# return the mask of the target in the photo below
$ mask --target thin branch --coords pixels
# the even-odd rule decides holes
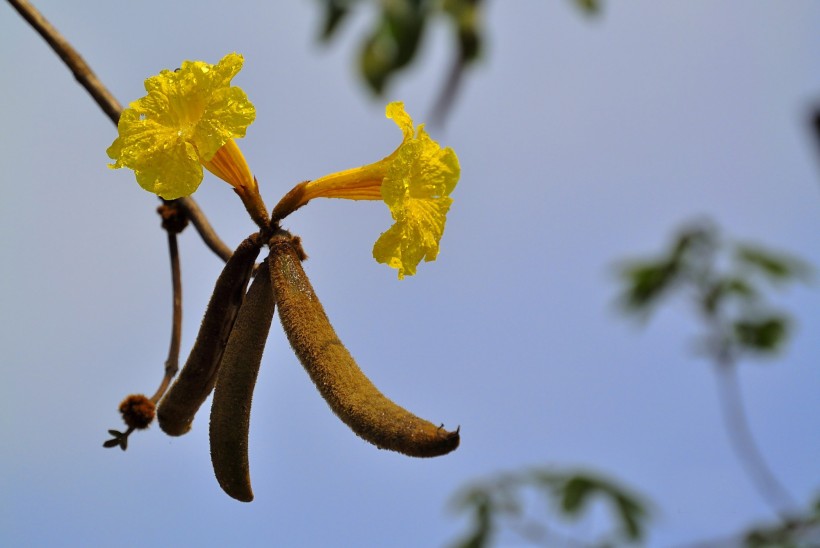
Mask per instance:
[[[181,341],[182,317],[182,295],[181,272],[176,232],[166,228],[168,235],[169,256],[171,267],[173,295],[173,314],[171,340],[165,366],[164,377],[158,389],[151,399],[156,405],[167,390],[171,381],[179,369],[179,360]]]
[[[462,83],[464,74],[468,65],[468,61],[461,52],[457,52],[456,57],[450,68],[444,84],[434,104],[431,117],[431,123],[436,127],[444,127],[447,115],[450,113],[452,105],[457,95]]]
[[[727,433],[731,446],[762,498],[767,501],[783,520],[787,520],[796,507],[793,499],[769,468],[756,443],[750,429],[740,392],[736,369],[736,362],[723,360],[717,363],[716,371],[721,407]]]
[[[98,105],[114,124],[117,125],[122,111],[122,106],[102,83],[86,62],[64,37],[45,18],[28,0],[7,0],[12,6],[43,38],[63,61],[83,88],[89,93]],[[195,215],[191,220],[205,243],[212,250],[226,262],[231,253],[230,248],[220,239],[211,226],[193,198],[187,197],[179,200],[184,210],[190,214]]]
[[[475,62],[480,52],[482,42],[480,24],[483,0],[468,0],[450,8],[443,8],[453,17],[453,24],[457,26],[458,47],[454,59],[443,86],[434,104],[432,118],[432,124],[442,127],[462,84],[465,72],[471,64]]]

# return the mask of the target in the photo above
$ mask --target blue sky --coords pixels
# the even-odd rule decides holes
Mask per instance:
[[[455,492],[471,481],[523,466],[595,470],[644,493],[656,505],[648,546],[663,546],[727,535],[771,516],[735,460],[723,429],[712,371],[691,349],[697,326],[684,305],[665,309],[644,328],[619,316],[614,264],[661,250],[675,228],[693,218],[712,217],[730,238],[760,242],[820,265],[820,162],[805,119],[820,99],[820,3],[607,1],[602,18],[588,21],[566,2],[489,2],[486,58],[467,78],[445,129],[431,128],[434,137],[459,153],[462,171],[437,262],[422,264],[416,277],[403,280],[371,258],[371,245],[391,221],[383,204],[328,200],[316,202],[289,217],[285,226],[302,237],[310,259],[304,266],[337,331],[363,369],[388,396],[427,419],[462,427],[462,446],[446,458],[417,460],[375,449],[352,434],[326,407],[291,351],[275,318],[255,393],[249,445],[255,502],[243,505],[223,495],[211,473],[205,410],[185,437],[169,439],[156,428],[132,436],[128,452],[101,449],[107,429],[121,427],[116,406],[128,392],[152,393],[159,380],[169,338],[170,288],[165,239],[154,210],[158,200],[138,187],[131,172],[106,169],[114,128],[43,42],[7,5],[0,8],[0,104],[5,105],[0,143],[4,191],[0,203],[0,418],[0,543],[7,545],[444,546],[464,531],[465,523],[447,508]],[[241,145],[270,206],[297,182],[379,159],[394,149],[401,135],[382,113],[387,100],[403,100],[418,123],[426,120],[449,60],[447,29],[435,26],[415,66],[380,100],[370,98],[353,71],[353,53],[370,14],[362,9],[329,49],[317,44],[318,2],[247,2],[229,11],[222,2],[179,3],[110,1],[96,5],[42,0],[36,5],[64,33],[123,104],[143,96],[143,79],[188,58],[214,62],[233,50],[245,55],[245,67],[235,80],[256,104],[257,118]],[[796,330],[788,349],[776,361],[742,364],[741,382],[753,430],[773,470],[804,505],[818,493],[820,352],[816,344],[820,299],[816,284],[777,294],[776,302],[795,316]],[[192,342],[221,264],[189,229],[181,237],[185,316],[183,352]],[[195,196],[230,246],[254,230],[229,186],[209,176]],[[581,538],[595,537],[594,522],[574,531]]]

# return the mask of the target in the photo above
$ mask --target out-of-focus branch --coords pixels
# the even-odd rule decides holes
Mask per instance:
[[[817,106],[811,115],[811,125],[813,129],[815,135],[816,141],[815,141],[818,147],[818,152],[820,152],[820,106]]]
[[[716,362],[716,369],[720,403],[728,437],[732,448],[761,497],[767,502],[785,523],[795,514],[797,506],[790,494],[767,464],[751,432],[739,387],[736,370],[737,364],[730,358]]]
[[[78,82],[82,85],[112,122],[117,126],[122,110],[122,106],[102,83],[82,57],[45,17],[27,0],[7,0],[12,6],[44,39],[72,72]],[[193,198],[187,197],[179,199],[180,204],[187,214],[207,246],[225,261],[231,254],[231,250],[217,235]]]
[[[481,23],[483,11],[482,0],[453,0],[444,3],[444,10],[452,19],[455,26],[458,43],[453,63],[447,75],[443,86],[434,104],[432,116],[432,123],[442,127],[461,86],[466,71],[478,58],[482,48],[483,34]]]
[[[466,59],[462,53],[458,52],[445,80],[445,82],[434,104],[431,116],[431,124],[437,127],[443,127],[462,83],[464,74],[470,61]]]

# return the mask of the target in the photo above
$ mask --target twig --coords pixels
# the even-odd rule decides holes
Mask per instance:
[[[460,89],[467,68],[477,59],[481,46],[481,36],[479,27],[483,0],[468,0],[463,2],[449,14],[454,18],[453,23],[457,25],[458,45],[456,54],[443,86],[434,104],[431,123],[442,128],[445,124],[445,120]],[[451,11],[448,7],[444,11]]]
[[[767,465],[751,433],[740,393],[735,362],[723,360],[716,363],[716,372],[721,406],[727,432],[732,448],[758,491],[784,521],[788,520],[796,507],[792,498]]]
[[[456,57],[449,71],[444,84],[435,101],[431,117],[431,123],[437,127],[444,127],[447,115],[450,113],[452,105],[457,95],[462,83],[464,74],[469,61],[464,56],[461,52],[457,52]]]
[[[179,369],[179,360],[181,341],[182,315],[182,294],[181,273],[176,232],[167,228],[168,242],[172,277],[173,299],[173,314],[171,340],[165,366],[165,372],[161,384],[151,399],[156,405],[167,390],[171,381]]]
[[[120,104],[98,78],[87,63],[63,36],[59,33],[31,3],[26,0],[7,0],[12,6],[43,38],[63,61],[83,88],[89,93],[98,105],[114,124],[117,125],[123,108]],[[195,212],[196,218],[190,218],[206,245],[225,261],[230,257],[231,252],[227,245],[220,239],[196,204],[192,197],[180,198],[181,204],[187,213]]]

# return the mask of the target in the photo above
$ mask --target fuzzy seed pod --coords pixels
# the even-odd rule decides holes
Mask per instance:
[[[414,457],[431,457],[446,454],[457,448],[460,440],[458,431],[450,432],[416,416],[385,397],[361,371],[334,331],[301,265],[297,241],[289,237],[277,236],[271,240],[270,268],[273,291],[282,324],[292,347],[318,389],[335,414],[359,436],[380,448],[392,450]]]
[[[213,389],[225,346],[232,329],[262,243],[258,236],[252,236],[242,242],[227,262],[216,283],[196,340],[186,363],[175,382],[160,403],[157,416],[160,427],[167,434],[177,436],[187,433],[197,411]]]
[[[220,485],[227,494],[241,502],[251,502],[253,498],[250,480],[248,456],[248,433],[253,392],[274,310],[274,304],[267,262],[262,262],[241,307],[223,355],[217,379],[211,411],[210,424],[210,437],[211,457],[215,475]]]

